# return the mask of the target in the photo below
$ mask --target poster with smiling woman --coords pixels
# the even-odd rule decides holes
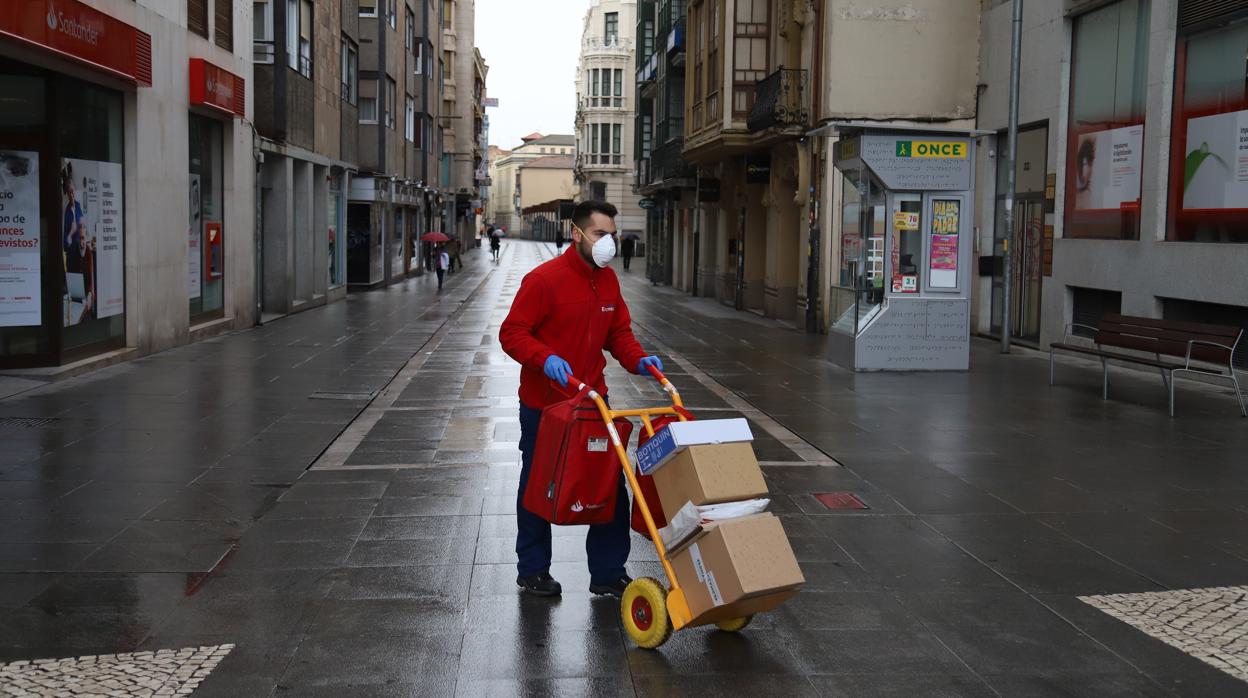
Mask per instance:
[[[121,206],[123,198],[122,169],[121,164],[67,158],[63,160],[60,176],[61,190],[60,232],[65,273],[64,326],[71,326],[92,320],[110,317],[124,312],[124,257]]]

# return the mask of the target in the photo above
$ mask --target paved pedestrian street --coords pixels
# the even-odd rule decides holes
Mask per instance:
[[[519,471],[518,366],[498,348],[498,329],[526,271],[557,254],[553,245],[507,240],[496,264],[485,249],[469,251],[440,294],[431,274],[264,325],[19,392],[0,401],[0,695],[74,695],[69,676],[97,682],[100,695],[160,695],[170,687],[199,696],[1226,696],[1247,695],[1248,427],[1222,389],[1181,384],[1173,420],[1157,374],[1116,371],[1113,401],[1100,399],[1100,363],[1062,359],[1057,386],[1048,386],[1048,356],[1023,350],[1001,357],[994,342],[973,340],[971,372],[853,375],[826,361],[826,339],[645,281],[643,258],[620,276],[642,345],[660,356],[691,411],[702,418],[745,417],[773,499],[807,581],[800,595],[735,635],[699,627],[680,631],[657,651],[636,649],[620,627],[618,602],[589,595],[582,527],[556,528],[552,573],[564,586],[558,600],[520,596],[515,585],[515,491]],[[609,360],[608,381],[616,409],[660,405],[666,397],[651,379],[628,374]],[[629,574],[663,577],[653,546],[634,535]],[[829,509],[814,494],[855,496],[866,509]]]

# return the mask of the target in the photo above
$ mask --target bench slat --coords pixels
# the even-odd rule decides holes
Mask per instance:
[[[1158,319],[1118,314],[1107,314],[1102,317],[1101,322],[1113,322],[1123,324],[1159,328],[1194,334],[1217,336],[1234,340],[1243,332],[1242,328],[1224,325]]]

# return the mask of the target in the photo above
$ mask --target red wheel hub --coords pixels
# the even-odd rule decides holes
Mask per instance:
[[[630,612],[633,620],[637,628],[641,631],[648,631],[653,622],[653,613],[650,602],[643,597],[639,596],[632,601]]]

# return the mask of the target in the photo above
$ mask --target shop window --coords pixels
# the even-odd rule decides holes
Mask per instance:
[[[1248,307],[1169,298],[1162,298],[1163,319],[1176,321],[1224,325],[1242,328],[1248,336]],[[1241,340],[1233,359],[1234,366],[1242,370],[1248,371],[1248,339]]]
[[[346,245],[342,243],[342,235],[345,230],[345,209],[343,193],[343,180],[346,175],[342,174],[333,174],[330,179],[328,202],[328,283],[331,288],[341,286],[345,281],[344,276],[346,261]]]
[[[214,33],[215,44],[228,51],[233,51],[233,0],[214,0],[214,20],[215,24]]]
[[[209,37],[208,0],[187,0],[187,20],[188,30],[205,38]]]
[[[1138,239],[1142,156],[1147,68],[1148,0],[1123,0],[1075,18],[1072,61],[1070,121],[1067,163],[1065,237],[1081,238]]]
[[[1248,127],[1248,13],[1242,11],[1233,21],[1223,20],[1222,25],[1203,31],[1179,35],[1176,59],[1175,105],[1171,141],[1168,222],[1168,240],[1187,242],[1248,243],[1248,142],[1244,135]]]
[[[64,270],[57,288],[61,295],[62,361],[124,343],[125,323],[125,231],[123,211],[124,193],[122,126],[122,99],[120,93],[69,79],[60,79],[59,84],[59,112],[54,121],[61,153],[59,178],[60,192],[57,217],[60,258],[56,266]]]
[[[193,321],[223,316],[224,273],[222,252],[224,248],[223,145],[223,127],[221,123],[192,113],[189,119],[189,170],[188,281],[189,313]]]
[[[1106,290],[1076,287],[1070,287],[1072,298],[1072,323],[1089,327],[1098,327],[1101,319],[1104,315],[1121,313],[1122,292]],[[1095,333],[1085,328],[1075,327],[1073,333],[1077,336],[1092,338]]]

